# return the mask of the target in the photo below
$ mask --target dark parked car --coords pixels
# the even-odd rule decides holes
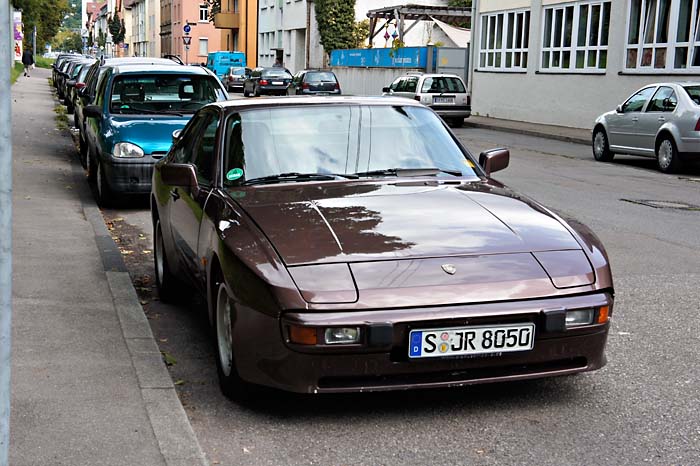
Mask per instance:
[[[243,92],[245,97],[249,97],[251,94],[255,96],[268,95],[285,95],[292,80],[291,74],[284,68],[273,67],[271,68],[257,68],[253,69],[249,76],[244,82]]]
[[[117,64],[105,67],[98,79],[94,104],[84,107],[85,129],[85,140],[88,148],[87,159],[88,179],[95,182],[98,201],[103,206],[122,194],[150,193],[153,164],[167,153],[172,143],[172,134],[174,130],[182,129],[194,113],[203,106],[209,103],[228,99],[228,95],[216,76],[206,68],[173,64],[161,65],[150,64],[144,65]]]
[[[251,70],[247,68],[241,67],[229,67],[228,71],[224,75],[222,80],[224,84],[229,92],[242,92],[245,80],[246,80],[247,76],[251,74]]]
[[[331,71],[315,70],[303,70],[294,75],[291,85],[289,86],[288,93],[291,95],[341,95],[341,90],[340,85],[335,74]]]
[[[222,390],[230,397],[246,396],[256,384],[307,393],[361,391],[450,386],[570,374],[602,368],[614,293],[606,252],[594,234],[580,223],[565,220],[535,202],[517,194],[489,176],[509,164],[508,150],[498,149],[473,157],[432,110],[404,98],[313,97],[230,101],[204,106],[184,129],[165,159],[155,164],[151,203],[154,230],[156,281],[162,299],[176,299],[183,278],[207,297]]]
[[[84,83],[78,79],[81,74],[85,77],[89,68],[96,60],[81,60],[83,61],[75,62],[69,69],[67,79],[64,83],[64,105],[66,106],[68,115],[74,113],[74,107],[77,93],[76,86],[80,82],[83,84],[78,88],[84,87]]]

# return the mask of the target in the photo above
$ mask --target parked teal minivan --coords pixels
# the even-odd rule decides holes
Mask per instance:
[[[244,52],[236,51],[218,51],[209,53],[206,67],[216,74],[219,79],[223,79],[223,77],[231,67],[246,67],[246,58]]]

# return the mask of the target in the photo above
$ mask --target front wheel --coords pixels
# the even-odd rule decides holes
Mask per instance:
[[[250,95],[250,94],[246,88],[244,87],[243,93],[244,97],[249,97]]]
[[[154,228],[154,258],[156,285],[160,300],[166,303],[171,303],[175,301],[177,297],[177,285],[175,276],[171,271],[164,246],[162,230],[160,220],[157,218]]]
[[[234,308],[232,300],[228,292],[224,281],[220,278],[216,296],[215,332],[217,360],[217,369],[221,390],[226,397],[235,401],[246,401],[252,397],[252,386],[240,378],[235,363],[233,349],[232,319]]]
[[[610,151],[607,136],[605,132],[602,128],[598,128],[593,132],[592,143],[592,147],[593,153],[595,160],[603,162],[609,162],[613,160],[614,154]]]
[[[104,168],[101,163],[98,162],[96,165],[96,186],[97,198],[98,204],[102,207],[107,207],[111,206],[115,199],[115,196],[110,187],[106,178]]]
[[[669,136],[665,136],[658,142],[656,150],[657,164],[660,170],[665,173],[674,173],[680,170],[682,166],[682,162],[680,159],[677,148],[673,139]]]

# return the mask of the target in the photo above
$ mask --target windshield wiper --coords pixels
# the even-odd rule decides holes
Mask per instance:
[[[441,173],[446,173],[455,176],[463,176],[462,172],[458,170],[443,169],[435,168],[391,168],[389,169],[376,170],[354,173],[359,177],[380,177],[385,176],[408,177],[433,176],[437,175]]]
[[[120,114],[148,114],[157,115],[164,114],[177,116],[181,117],[184,116],[182,113],[174,110],[159,110],[143,109],[130,107],[128,108],[122,108],[118,109]]]
[[[309,173],[290,172],[249,179],[242,183],[244,185],[267,184],[283,182],[320,181],[328,181],[336,179],[338,177],[353,178],[357,178],[357,176],[350,174],[335,174]]]

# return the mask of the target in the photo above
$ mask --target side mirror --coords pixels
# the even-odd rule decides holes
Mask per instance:
[[[182,129],[178,129],[172,132],[172,141],[173,143],[177,141],[180,137],[182,132]]]
[[[193,164],[165,163],[159,167],[160,174],[162,182],[167,185],[174,186],[194,188],[197,187],[197,179]]]
[[[383,93],[390,93],[390,87],[383,87],[382,90]]]
[[[94,118],[101,119],[102,117],[102,110],[99,106],[93,105],[89,105],[85,107],[84,106],[83,112],[84,116],[90,118]]]
[[[622,105],[618,105],[616,109],[616,112],[619,113],[623,113],[623,109]]]
[[[665,98],[663,101],[663,106],[664,110],[669,110],[671,111],[675,109],[676,105],[674,102],[672,102],[670,98]]]
[[[488,176],[497,171],[507,168],[509,164],[509,150],[504,148],[499,148],[482,152],[479,157],[479,163]]]

